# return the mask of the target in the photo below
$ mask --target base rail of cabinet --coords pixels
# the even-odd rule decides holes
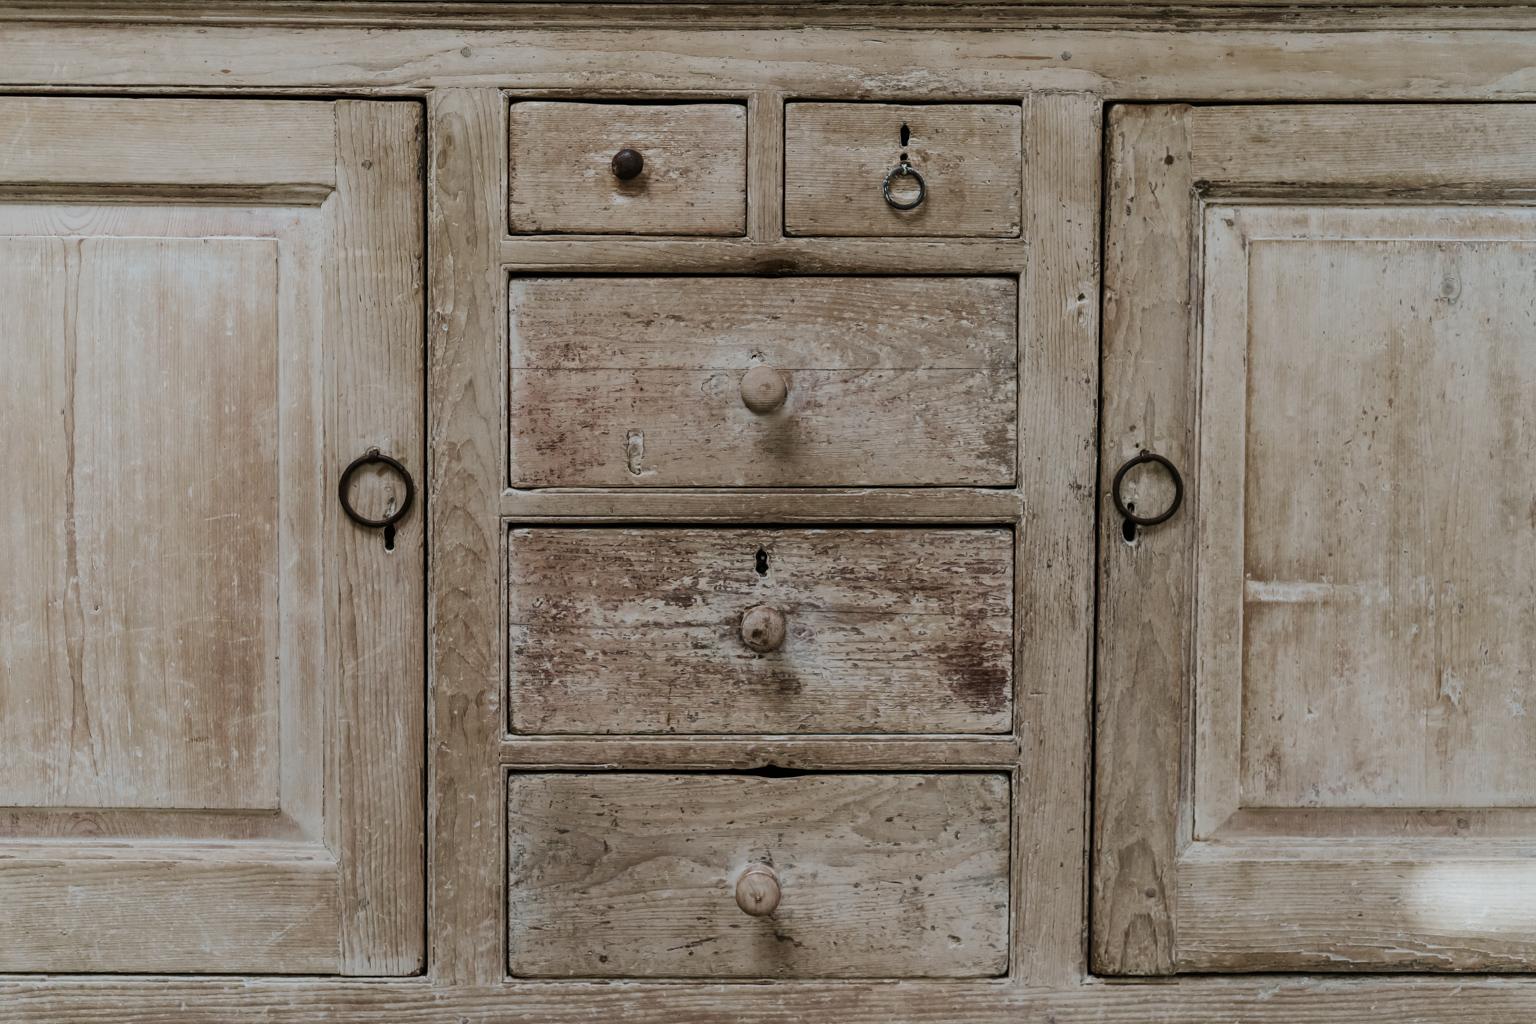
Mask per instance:
[[[897,982],[684,984],[674,983],[518,983],[494,986],[435,988],[424,980],[401,982],[295,980],[54,978],[0,981],[0,1017],[13,1024],[86,1024],[131,1021],[147,1024],[216,1020],[229,1024],[545,1024],[621,1018],[631,1024],[784,1024],[805,1020],[836,1020],[844,1024],[965,1021],[976,1024],[1047,1020],[1060,1024],[1201,1024],[1239,1020],[1245,1024],[1369,1024],[1524,1024],[1536,1017],[1536,979],[1382,977],[1337,979],[1308,976],[1262,976],[1241,978],[1192,977],[1165,984],[1107,984],[1096,981],[1068,989],[1049,990],[1004,983]]]
[[[1019,741],[1007,736],[873,736],[854,735],[723,737],[724,736],[615,736],[508,737],[500,747],[501,764],[517,768],[610,768],[746,770],[763,768],[802,769],[898,769],[942,766],[945,770],[968,768],[1011,768],[1019,759]]]

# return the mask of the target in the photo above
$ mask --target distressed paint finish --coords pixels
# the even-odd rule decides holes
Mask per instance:
[[[514,486],[670,486],[1007,485],[1015,478],[1017,282],[1003,278],[809,278],[515,278],[510,289],[511,480]],[[779,371],[787,386],[787,399],[772,411],[754,412],[743,401],[742,377],[757,365]]]
[[[650,105],[521,101],[511,104],[509,123],[509,218],[513,233],[579,233],[657,235],[740,235],[745,233],[747,139],[745,106],[730,103]],[[625,182],[614,174],[610,162],[620,149],[633,149],[644,158],[641,174]]]
[[[1005,774],[938,774],[803,775],[786,778],[645,774],[513,774],[508,793],[510,968],[513,975],[529,977],[905,977],[960,978],[1001,974],[1007,966],[1009,780]],[[739,910],[733,895],[738,876],[750,863],[770,864],[778,875],[783,897],[773,916],[752,918]]]
[[[783,530],[779,529],[512,529],[508,549],[510,709],[513,731],[525,733],[962,733],[1008,731],[1012,696],[1012,534],[1006,529]],[[745,644],[743,615],[757,606],[780,612],[788,628],[781,648],[760,653]]]
[[[1016,104],[878,104],[790,103],[785,114],[785,230],[791,236],[1015,236],[1020,233],[1021,159],[1021,108]],[[888,204],[882,191],[886,175],[904,159],[925,179],[926,195],[915,209],[900,211]],[[919,194],[905,175],[891,180],[892,197],[899,202],[914,202]]]

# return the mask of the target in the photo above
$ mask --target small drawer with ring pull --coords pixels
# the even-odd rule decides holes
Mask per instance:
[[[792,236],[833,236],[1017,237],[1021,226],[1022,110],[1017,104],[909,104],[800,102],[785,106],[785,231]]]
[[[528,100],[511,103],[509,115],[508,226],[513,234],[605,234],[739,236],[745,233],[746,189],[746,106],[736,103],[627,104]]]

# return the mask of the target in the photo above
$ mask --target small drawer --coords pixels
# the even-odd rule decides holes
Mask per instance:
[[[1012,278],[720,277],[604,278],[514,278],[510,288],[510,481],[513,486],[1011,486],[1016,476],[1017,279]]]
[[[785,229],[789,235],[1015,237],[1021,233],[1022,113],[1018,104],[948,104],[792,103],[785,108]]]
[[[1001,733],[1011,728],[1013,542],[1006,528],[753,529],[532,527],[511,529],[509,541],[510,716],[514,733],[632,734]]]
[[[513,234],[572,233],[656,235],[741,235],[745,231],[746,111],[743,105],[726,103],[650,105],[523,101],[511,104],[509,120],[509,227]]]
[[[1003,773],[931,774],[811,774],[777,778],[683,774],[512,774],[508,792],[509,966],[513,976],[541,978],[953,978],[998,976],[1008,969],[1010,779]]]

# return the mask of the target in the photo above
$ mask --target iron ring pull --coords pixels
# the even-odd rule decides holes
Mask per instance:
[[[341,474],[338,489],[339,500],[345,513],[354,523],[367,528],[382,529],[395,525],[406,516],[413,502],[415,487],[411,474],[399,460],[381,453],[377,448],[370,448],[366,453],[353,460]],[[351,504],[348,494],[351,480],[359,470],[370,465],[383,465],[389,467],[400,477],[404,487],[404,497],[396,509],[386,517],[375,519],[362,515]]]
[[[897,210],[904,211],[915,209],[925,201],[927,192],[925,178],[911,164],[903,160],[886,174],[882,186],[882,194],[888,205]],[[916,197],[907,201],[897,199],[893,194],[891,188],[893,180],[898,177],[911,177],[916,183],[918,190]]]
[[[1111,491],[1111,497],[1117,512],[1126,520],[1138,526],[1147,527],[1158,525],[1170,519],[1180,508],[1183,498],[1183,482],[1180,474],[1171,461],[1162,455],[1147,451],[1142,451],[1122,464],[1114,475]],[[1137,515],[1126,506],[1121,493],[1122,483],[1129,471],[1135,467],[1147,463],[1158,464],[1167,472],[1174,486],[1173,499],[1166,509],[1156,516]]]

